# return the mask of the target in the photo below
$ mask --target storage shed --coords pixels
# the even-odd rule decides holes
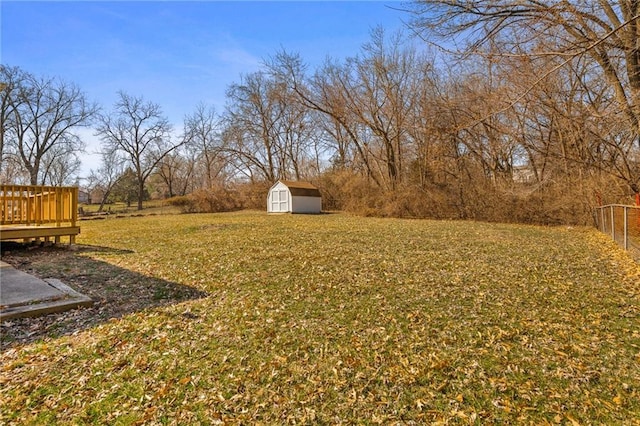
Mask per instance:
[[[270,188],[267,200],[267,213],[304,213],[317,214],[321,213],[322,207],[322,201],[320,192],[318,188],[308,182],[280,180]]]

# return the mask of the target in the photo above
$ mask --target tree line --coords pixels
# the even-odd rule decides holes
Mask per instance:
[[[88,179],[87,186],[100,186],[107,195],[126,175],[134,183],[140,208],[146,193],[175,198],[199,211],[243,207],[263,207],[266,188],[278,179],[309,180],[321,187],[326,208],[387,216],[457,218],[544,223],[589,223],[595,205],[610,202],[632,203],[640,190],[640,38],[640,3],[632,1],[575,2],[430,0],[411,3],[406,7],[410,32],[389,34],[381,27],[372,29],[369,41],[356,54],[343,60],[329,59],[312,70],[300,54],[281,50],[268,57],[259,71],[244,75],[227,89],[227,107],[220,112],[202,103],[185,117],[180,130],[173,129],[158,104],[122,92],[110,112],[90,103],[76,86],[57,79],[38,78],[19,68],[2,65],[2,124],[0,174],[3,181],[61,184],[75,179],[82,142],[74,131],[80,126],[89,126],[102,141],[102,164]],[[232,193],[236,200],[231,206],[219,201]]]

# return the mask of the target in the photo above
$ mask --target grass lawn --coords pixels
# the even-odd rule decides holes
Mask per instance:
[[[4,347],[0,357],[0,424],[261,424],[417,424],[433,422],[460,424],[640,424],[640,267],[605,236],[590,228],[551,228],[483,223],[362,218],[340,214],[268,216],[260,211],[223,214],[148,216],[83,222],[77,250],[49,249],[8,253],[2,259],[40,275],[57,277],[99,300],[95,308],[33,320],[20,320],[2,326]]]

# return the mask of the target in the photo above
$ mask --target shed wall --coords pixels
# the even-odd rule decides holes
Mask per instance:
[[[292,199],[292,213],[321,213],[322,207],[322,201],[320,197],[313,197],[294,196]]]
[[[278,213],[291,212],[292,203],[292,199],[291,194],[288,188],[283,184],[279,182],[271,188],[268,195],[267,204],[267,212]]]

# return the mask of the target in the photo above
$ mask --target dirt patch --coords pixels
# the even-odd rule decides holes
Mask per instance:
[[[74,333],[124,315],[152,307],[176,303],[187,300],[205,297],[205,293],[190,287],[133,272],[93,258],[90,254],[102,251],[118,252],[116,250],[92,246],[75,246],[71,248],[64,246],[38,247],[15,244],[8,245],[2,244],[2,260],[16,268],[44,279],[55,278],[94,300],[94,306],[40,317],[16,319],[0,323],[0,349],[4,350],[13,346],[32,342],[40,339],[51,338]]]

